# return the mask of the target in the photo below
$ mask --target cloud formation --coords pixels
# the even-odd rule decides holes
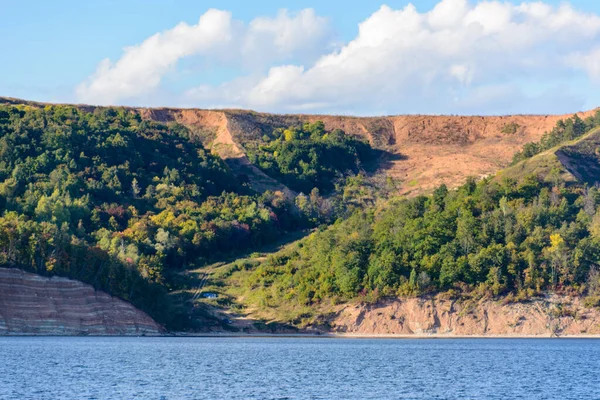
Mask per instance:
[[[247,27],[240,21],[233,20],[230,12],[211,9],[201,16],[197,24],[193,25],[182,23],[171,29],[154,35],[138,45],[125,48],[122,57],[115,63],[105,58],[98,66],[96,71],[91,77],[76,88],[76,95],[80,101],[96,104],[114,104],[148,94],[157,88],[166,74],[173,71],[179,61],[187,57],[198,56],[224,65],[234,63],[256,66],[258,60],[264,66],[273,62],[282,61],[299,56],[309,59],[325,49],[326,40],[331,33],[327,19],[317,16],[313,10],[306,9],[293,16],[281,9],[275,18],[262,17],[254,19]]]
[[[215,49],[227,48],[232,62],[240,65],[240,76],[233,80],[215,85],[208,82],[185,91],[178,100],[181,104],[205,107],[245,107],[268,111],[301,112],[342,112],[362,114],[397,113],[475,113],[554,112],[583,105],[582,95],[573,93],[564,84],[575,76],[600,83],[600,16],[577,11],[567,4],[556,7],[540,2],[516,4],[495,1],[441,0],[430,12],[419,12],[412,4],[397,10],[384,5],[360,24],[357,37],[337,49],[331,49],[331,30],[326,19],[319,17],[310,9],[291,16],[283,10],[274,18],[257,18],[242,28],[226,11],[209,10],[194,27],[182,24],[169,31],[153,36],[141,44],[127,49],[121,59],[113,64],[106,60],[101,63],[95,75],[77,88],[81,101],[105,103],[130,99],[156,89],[164,75],[173,69],[178,60],[192,54],[215,59]]]
[[[76,90],[79,99],[85,102],[105,104],[116,102],[123,98],[128,98],[147,93],[158,86],[162,78],[181,58],[195,54],[206,54],[231,40],[231,13],[212,9],[200,17],[198,24],[191,26],[183,22],[172,29],[152,36],[139,45],[126,48],[122,57],[114,64],[108,59],[104,59],[99,65],[94,75],[86,82],[79,85]]]

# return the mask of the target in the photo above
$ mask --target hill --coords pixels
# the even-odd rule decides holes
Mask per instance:
[[[583,183],[593,186],[598,183],[600,175],[600,128],[595,128],[588,131],[580,137],[566,141],[523,160],[497,173],[496,180],[507,179],[521,180],[527,176],[535,175],[540,181],[558,183],[563,182],[568,184]]]
[[[137,306],[171,330],[280,329],[351,330],[352,307],[369,307],[412,298],[481,302],[502,298],[507,304],[534,299],[556,290],[561,300],[574,295],[579,312],[600,303],[600,284],[596,270],[600,252],[597,179],[600,113],[586,113],[569,118],[538,116],[490,117],[436,117],[414,116],[369,118],[265,114],[236,110],[197,110],[49,105],[6,99],[0,107],[0,264],[44,275],[57,275],[76,279]],[[510,163],[513,157],[513,165],[495,175],[477,179]],[[379,181],[373,172],[388,177]]]
[[[247,151],[266,134],[276,129],[309,122],[323,121],[327,130],[341,129],[349,134],[367,139],[372,146],[388,152],[376,162],[376,168],[397,181],[399,195],[427,193],[441,184],[454,188],[465,182],[468,176],[480,177],[489,175],[508,165],[514,153],[526,143],[539,140],[544,133],[552,129],[558,121],[570,116],[545,115],[541,116],[529,115],[483,117],[443,116],[423,116],[357,117],[314,115],[278,115],[235,110],[214,111],[169,109],[141,109],[142,114],[147,118],[163,122],[176,121],[198,132],[213,132],[203,141],[232,166],[234,171],[248,175],[256,189],[282,189],[277,182],[272,181],[248,162]],[[583,119],[595,113],[591,111],[580,114]]]
[[[165,124],[142,118],[141,113],[133,109],[84,107],[18,104],[0,106],[0,264],[44,275],[57,275],[79,280],[133,304],[173,330],[206,324],[201,308],[197,311],[189,301],[192,295],[187,289],[193,282],[181,282],[179,275],[182,271],[199,268],[210,262],[273,242],[290,233],[334,220],[350,209],[349,199],[336,194],[325,200],[318,191],[333,191],[331,182],[339,177],[344,185],[344,173],[350,179],[359,171],[357,166],[373,157],[371,146],[339,131],[326,132],[321,124],[310,124],[282,132],[267,145],[256,150],[262,166],[296,187],[309,187],[310,196],[285,196],[283,192],[255,191],[217,156],[207,150],[193,131],[178,123]]]
[[[262,138],[277,129],[322,121],[327,131],[340,129],[348,134],[367,140],[373,147],[382,151],[381,156],[370,166],[396,181],[397,194],[412,195],[430,192],[442,183],[453,189],[464,183],[468,176],[481,177],[489,175],[510,164],[513,155],[527,143],[537,141],[555,126],[558,121],[571,115],[460,116],[431,116],[417,115],[374,117],[361,117],[318,115],[280,115],[241,110],[211,110],[164,108],[136,108],[142,118],[164,123],[176,122],[186,127],[209,148],[229,165],[234,173],[248,178],[250,184],[256,191],[277,190],[287,192],[289,188],[266,174],[248,160],[248,152],[262,142]],[[0,97],[0,103],[25,104],[40,106],[45,104]],[[594,115],[595,111],[577,113],[583,119]],[[92,111],[97,107],[81,105],[82,110]]]
[[[221,283],[222,295],[251,318],[297,327],[347,331],[362,331],[353,324],[376,330],[375,324],[386,326],[380,333],[410,333],[417,325],[377,317],[383,313],[404,312],[391,318],[421,318],[421,332],[464,331],[457,324],[465,324],[464,312],[473,312],[481,317],[493,312],[497,318],[524,318],[511,303],[533,302],[544,309],[542,320],[555,322],[551,316],[575,318],[600,305],[600,228],[599,157],[600,129],[590,120],[575,140],[568,134],[563,143],[525,159],[493,176],[477,181],[469,179],[466,184],[453,191],[442,185],[430,195],[396,199],[376,207],[356,211],[352,216],[262,259],[252,259],[220,267],[212,273]],[[498,320],[494,329],[479,331],[476,324],[471,331],[502,334],[520,331],[498,326]],[[578,328],[565,320],[560,330],[574,332]],[[446,312],[444,324],[431,315]],[[561,299],[548,303],[549,293],[557,294]],[[597,333],[596,322],[583,330]],[[499,309],[493,302],[499,300],[508,307]]]

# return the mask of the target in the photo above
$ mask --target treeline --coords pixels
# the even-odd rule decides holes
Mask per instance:
[[[566,142],[580,137],[591,130],[600,126],[600,110],[598,110],[593,117],[589,117],[583,120],[576,114],[572,117],[565,120],[559,120],[554,128],[550,132],[546,132],[542,137],[539,142],[533,142],[525,144],[522,150],[518,152],[513,156],[512,165]]]
[[[252,292],[258,306],[274,306],[288,302],[306,305],[318,303],[326,299],[343,300],[358,297],[374,301],[382,296],[413,295],[434,292],[474,293],[493,296],[507,293],[522,299],[548,289],[579,292],[599,290],[600,284],[596,267],[600,261],[600,192],[596,189],[583,186],[555,187],[543,184],[533,175],[520,182],[508,179],[500,183],[487,179],[477,183],[472,179],[455,191],[448,191],[445,186],[439,187],[431,196],[397,200],[380,209],[355,212],[350,218],[312,235],[293,248],[276,254],[254,269],[240,273],[236,279]]]
[[[335,187],[335,181],[342,180],[345,176],[359,173],[364,163],[370,161],[374,156],[374,152],[369,144],[345,134],[342,130],[337,129],[330,132],[326,131],[323,122],[318,121],[314,123],[307,123],[301,126],[284,129],[276,129],[269,135],[263,136],[263,144],[249,148],[249,157],[250,161],[272,177],[279,180],[294,190],[308,194],[313,188],[317,188],[321,193],[330,193]]]

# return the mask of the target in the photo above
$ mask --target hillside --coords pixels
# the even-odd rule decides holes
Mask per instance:
[[[600,112],[571,117],[529,116],[497,117],[437,117],[415,116],[368,118],[263,114],[237,110],[197,110],[49,105],[4,99],[0,109],[0,264],[42,275],[73,278],[135,305],[170,330],[197,331],[249,330],[362,332],[391,323],[378,320],[378,312],[411,313],[429,321],[424,305],[433,298],[440,305],[451,299],[451,309],[512,316],[522,302],[533,301],[544,308],[537,319],[541,321],[569,302],[577,305],[574,314],[597,318],[585,310],[600,304],[600,283],[595,266],[600,262],[600,195],[595,187],[599,170]],[[468,332],[435,322],[427,330],[400,322],[389,332]],[[595,322],[585,326],[562,320],[560,330],[595,332]],[[467,324],[463,313],[450,310],[445,324]],[[560,299],[547,306],[548,292],[556,292]],[[501,299],[507,308],[495,309],[492,303]],[[554,332],[529,326],[530,332]],[[497,325],[493,333],[510,332]],[[362,310],[352,323],[353,309]]]
[[[491,174],[508,165],[514,153],[526,143],[538,140],[547,131],[553,128],[557,121],[571,116],[546,115],[542,116],[529,115],[480,117],[446,116],[397,116],[368,118],[318,115],[277,115],[244,111],[230,111],[182,110],[165,108],[140,110],[145,117],[164,122],[175,121],[201,132],[214,132],[204,142],[238,171],[249,175],[256,189],[282,189],[279,185],[251,166],[247,161],[245,148],[275,128],[282,128],[307,122],[323,121],[327,130],[342,129],[347,133],[367,139],[374,147],[390,152],[387,156],[382,157],[376,166],[398,182],[399,194],[417,194],[427,192],[443,183],[450,187],[456,187],[464,182],[467,176],[483,177]],[[580,114],[582,118],[594,115],[594,110]]]
[[[41,275],[56,275],[78,280],[135,305],[171,329],[201,328],[219,322],[194,306],[189,289],[195,283],[180,279],[181,273],[273,242],[290,233],[328,223],[346,213],[352,206],[337,193],[325,200],[317,190],[332,191],[332,179],[358,173],[358,165],[370,159],[373,151],[369,145],[341,132],[326,132],[321,124],[310,124],[273,138],[270,145],[256,150],[262,167],[279,174],[294,187],[309,187],[310,196],[287,196],[282,192],[254,191],[246,181],[235,175],[223,160],[206,149],[193,131],[178,123],[165,124],[143,118],[137,110],[118,108],[88,108],[68,106],[35,106],[18,104],[0,106],[0,265],[23,269]]]
[[[272,190],[289,191],[286,187],[251,164],[247,157],[248,149],[260,142],[262,137],[278,128],[283,128],[308,122],[324,121],[326,131],[340,129],[349,134],[368,140],[372,146],[385,152],[371,167],[379,170],[396,181],[397,193],[414,195],[429,192],[442,183],[452,188],[462,185],[469,176],[480,177],[489,175],[508,165],[514,153],[527,143],[539,140],[545,132],[550,131],[559,120],[567,118],[572,115],[459,116],[432,116],[418,115],[371,117],[334,116],[326,115],[279,115],[240,110],[214,110],[159,108],[136,108],[143,118],[165,123],[177,122],[187,127],[202,140],[203,144],[224,159],[236,174],[248,177],[251,185],[257,191]],[[0,103],[25,104],[43,106],[44,104],[0,97]],[[584,119],[595,114],[595,110],[578,113]],[[94,106],[77,106],[88,111],[94,111]]]
[[[526,143],[539,140],[542,135],[554,127],[557,121],[570,116],[528,116],[474,117],[452,116],[398,116],[365,118],[315,115],[276,115],[238,111],[223,111],[227,118],[229,132],[242,148],[274,128],[315,121],[323,121],[327,130],[341,129],[350,134],[366,138],[375,147],[389,152],[388,156],[379,160],[378,168],[398,182],[399,194],[416,194],[428,192],[443,183],[450,187],[456,187],[464,182],[468,176],[480,177],[489,175],[508,165],[514,153]],[[584,118],[594,114],[591,110],[580,115]]]
[[[599,147],[600,130],[592,120],[579,131],[570,132],[568,125],[575,120],[566,121],[567,128],[555,130],[563,142],[478,182],[471,180],[452,192],[442,185],[429,196],[394,199],[375,208],[366,208],[275,253],[219,267],[211,274],[219,284],[214,288],[247,318],[287,326],[348,332],[408,334],[415,331],[442,334],[550,334],[556,322],[563,333],[598,332],[598,312],[592,308],[600,306],[600,238]],[[591,324],[574,323],[584,314]],[[529,317],[545,322],[543,326],[529,323]]]
[[[546,182],[563,182],[569,184],[583,183],[593,186],[599,182],[600,178],[600,127],[586,133],[581,137],[567,141],[526,159],[500,171],[495,175],[498,181],[508,178],[516,180],[521,180],[528,176],[533,175]]]

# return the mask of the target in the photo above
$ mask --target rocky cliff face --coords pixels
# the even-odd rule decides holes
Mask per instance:
[[[460,336],[563,336],[600,335],[600,310],[596,308],[585,308],[580,298],[574,297],[551,295],[526,302],[505,304],[501,301],[484,300],[476,301],[459,301],[439,298],[395,300],[375,305],[358,305],[341,307],[330,323],[334,332],[369,335],[374,334]]]
[[[130,304],[102,292],[95,291],[93,287],[77,281],[56,277],[48,278],[15,269],[0,268],[0,334],[76,335],[158,335],[164,330],[147,315]]]

